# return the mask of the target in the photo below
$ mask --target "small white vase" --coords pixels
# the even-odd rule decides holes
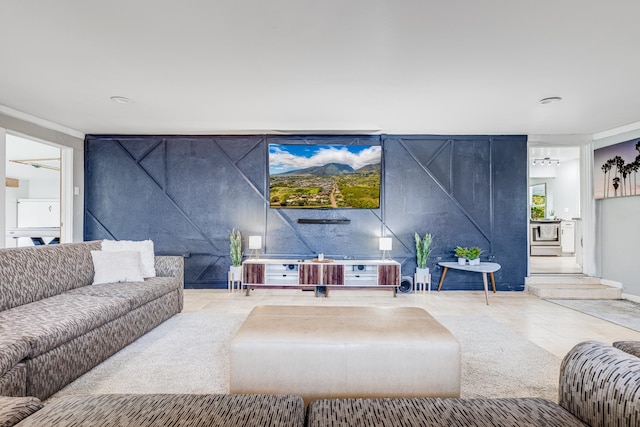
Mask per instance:
[[[427,281],[429,273],[429,268],[416,268],[416,282],[419,283],[427,283]]]
[[[477,259],[469,260],[469,265],[480,265],[480,260],[479,258],[475,258]]]
[[[242,266],[235,266],[231,265],[229,269],[229,270],[232,275],[234,280],[242,280]]]
[[[466,259],[464,258],[460,258],[459,256],[458,260],[458,264],[461,265],[465,265],[466,263]]]

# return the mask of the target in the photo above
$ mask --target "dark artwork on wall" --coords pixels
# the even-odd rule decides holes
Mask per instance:
[[[306,259],[321,253],[330,258],[379,259],[378,237],[384,235],[393,239],[391,256],[402,264],[403,275],[412,275],[415,268],[414,232],[434,235],[429,265],[435,282],[441,274],[437,261],[454,261],[453,250],[456,246],[477,246],[483,249],[482,260],[501,263],[502,269],[495,274],[498,290],[523,290],[527,262],[527,221],[526,136],[339,135],[333,136],[144,136],[88,135],[85,142],[85,240],[106,239],[153,239],[157,254],[185,255],[185,286],[189,288],[225,287],[229,265],[229,234],[233,227],[242,231],[246,253],[250,234],[262,236],[262,257]],[[381,168],[380,207],[367,209],[271,209],[269,193],[269,144],[368,146],[381,146],[383,151]],[[463,272],[449,272],[445,289],[482,289],[482,284],[475,275]]]

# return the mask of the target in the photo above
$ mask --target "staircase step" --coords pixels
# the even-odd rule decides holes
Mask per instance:
[[[531,284],[527,283],[525,287],[526,291],[543,299],[622,299],[622,289],[601,284],[579,283],[537,283]]]
[[[536,275],[525,277],[525,284],[528,285],[540,284],[542,285],[546,284],[555,285],[561,284],[584,285],[601,284],[601,278],[583,275],[568,275]]]

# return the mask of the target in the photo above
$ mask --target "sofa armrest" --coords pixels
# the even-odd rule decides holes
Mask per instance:
[[[0,396],[0,427],[9,427],[13,426],[34,413],[43,408],[42,402],[38,399],[34,397],[14,397]]]
[[[618,341],[613,343],[613,346],[619,349],[635,356],[640,357],[640,341]]]
[[[560,370],[559,397],[559,404],[589,426],[640,426],[640,358],[636,357],[604,343],[590,341],[577,344],[563,359]]]
[[[179,278],[182,284],[184,284],[184,261],[183,257],[179,256],[155,256],[155,265],[156,275],[159,277],[172,277]]]

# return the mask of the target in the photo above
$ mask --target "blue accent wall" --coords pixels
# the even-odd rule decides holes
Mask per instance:
[[[242,231],[245,249],[249,235],[263,235],[263,256],[308,259],[321,252],[328,258],[376,259],[380,257],[377,236],[393,237],[392,257],[402,263],[403,275],[412,275],[415,268],[414,230],[423,235],[429,231],[434,237],[429,266],[436,286],[442,271],[437,261],[453,261],[454,246],[478,246],[483,249],[482,260],[498,262],[503,268],[495,274],[498,290],[523,290],[527,263],[527,223],[526,136],[341,135],[335,136],[286,136],[264,135],[236,136],[152,136],[88,135],[85,140],[85,240],[104,239],[132,240],[153,239],[157,254],[185,255],[185,288],[225,287],[229,261],[228,235],[233,227]],[[363,210],[342,209],[320,210],[270,209],[268,201],[268,143],[383,145],[383,172],[380,208]],[[444,289],[482,290],[482,281],[478,274],[449,271]],[[300,218],[323,219],[350,219],[350,224],[298,224]]]

